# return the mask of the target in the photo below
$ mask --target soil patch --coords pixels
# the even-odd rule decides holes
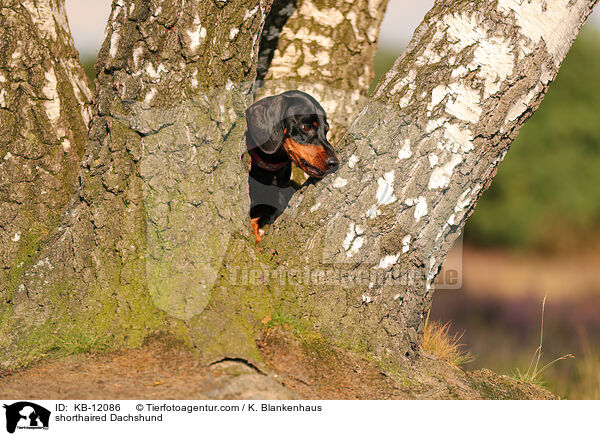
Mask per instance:
[[[0,373],[0,397],[8,399],[199,399],[267,399],[282,400],[305,399],[461,399],[500,398],[545,399],[555,398],[551,393],[540,388],[483,370],[470,373],[429,356],[424,356],[401,367],[383,370],[376,361],[363,355],[332,346],[319,337],[303,339],[281,327],[272,327],[264,331],[258,343],[267,370],[265,374],[244,361],[226,360],[207,366],[200,365],[192,350],[181,343],[165,337],[151,338],[142,348],[100,353],[92,353],[61,357],[50,357],[18,371]]]

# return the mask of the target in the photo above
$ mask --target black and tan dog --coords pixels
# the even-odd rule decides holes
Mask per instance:
[[[313,179],[320,179],[340,164],[332,147],[326,137],[329,127],[327,123],[325,111],[313,97],[301,91],[289,91],[278,95],[264,98],[249,107],[246,112],[247,126],[247,147],[252,161],[249,176],[251,207],[250,213],[252,228],[257,244],[261,239],[259,228],[265,224],[270,222],[283,211],[295,189],[290,184],[292,161]]]

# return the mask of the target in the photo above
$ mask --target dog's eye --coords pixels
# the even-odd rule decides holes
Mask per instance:
[[[311,132],[313,130],[313,126],[309,124],[302,124],[301,127],[305,132]]]

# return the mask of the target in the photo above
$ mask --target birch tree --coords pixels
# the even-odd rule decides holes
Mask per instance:
[[[96,65],[98,76],[88,140],[76,181],[69,172],[74,194],[53,208],[60,221],[46,220],[47,229],[30,245],[30,224],[20,224],[2,210],[3,229],[21,236],[3,235],[0,334],[1,366],[12,367],[70,343],[136,346],[151,333],[168,332],[195,347],[203,363],[234,357],[262,366],[255,342],[264,320],[277,315],[302,323],[335,343],[363,350],[391,362],[418,355],[424,316],[430,306],[434,280],[447,253],[521,127],[538,106],[596,0],[541,0],[437,1],[417,30],[407,49],[365,101],[376,41],[385,1],[296,1],[237,0],[208,2],[185,0],[177,4],[152,0],[118,0],[113,3],[105,40]],[[257,96],[280,91],[289,80],[323,100],[341,140],[336,145],[343,162],[338,171],[318,183],[305,185],[267,235],[262,252],[256,252],[248,221],[247,172],[240,158],[244,154],[245,110]],[[5,50],[1,67],[2,122],[20,110],[22,125],[41,121],[54,136],[41,142],[48,150],[65,150],[64,139],[76,145],[88,102],[78,62],[53,76],[45,63],[35,70],[12,66]],[[33,39],[30,44],[63,66],[68,58],[64,47],[73,47],[60,0],[39,0],[23,6],[2,7],[2,17],[44,36],[55,22],[56,45]],[[33,92],[28,100],[5,100],[12,90],[23,89],[27,69]],[[3,196],[9,183],[19,178],[8,157],[2,164]],[[10,155],[19,156],[38,139],[26,134]],[[2,43],[17,47],[18,33],[6,30]],[[12,201],[5,195],[3,202],[35,210],[34,201]],[[2,154],[16,133],[3,133]],[[4,102],[14,102],[13,110],[4,110]],[[46,219],[32,214],[32,224]]]

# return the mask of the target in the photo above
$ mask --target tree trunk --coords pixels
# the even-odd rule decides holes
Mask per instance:
[[[98,85],[90,136],[75,197],[62,216],[59,229],[48,238],[21,275],[3,287],[0,327],[3,366],[15,366],[54,348],[136,345],[150,333],[166,331],[177,335],[196,347],[203,362],[239,357],[261,365],[254,340],[268,316],[321,332],[332,340],[368,351],[392,362],[417,352],[423,317],[430,305],[432,283],[446,254],[521,125],[537,107],[567,51],[596,0],[559,0],[552,5],[542,1],[437,2],[417,31],[411,45],[378,86],[373,99],[353,123],[341,149],[344,163],[337,173],[301,191],[267,237],[263,253],[255,252],[247,221],[248,201],[247,175],[240,158],[244,150],[244,109],[250,104],[258,57],[258,40],[271,4],[258,0],[184,1],[177,5],[145,0],[115,1],[106,37],[97,65]]]
[[[3,1],[0,11],[0,230],[0,284],[15,283],[29,265],[41,239],[56,228],[61,211],[73,194],[78,169],[87,141],[87,126],[91,116],[91,96],[90,85],[79,62],[67,22],[63,1],[59,0]]]
[[[345,0],[282,0],[275,3],[267,19],[261,41],[258,81],[262,89],[258,89],[257,98],[276,94],[292,89],[298,89],[313,95],[322,105],[326,111],[331,127],[328,137],[334,144],[342,138],[350,124],[366,101],[368,92],[374,75],[373,66],[379,31],[388,0],[355,0],[349,2]]]
[[[2,307],[1,346],[6,349],[4,365],[15,365],[51,348],[69,348],[71,343],[118,345],[136,345],[153,331],[173,331],[189,339],[195,317],[205,309],[232,232],[245,233],[249,206],[247,180],[240,157],[244,151],[245,109],[250,103],[250,89],[255,77],[258,39],[270,4],[256,0],[221,2],[184,1],[176,5],[138,0],[114,2],[105,40],[97,62],[97,89],[89,145],[85,154],[77,195],[63,216],[59,231],[48,239],[29,270],[14,284],[5,285],[8,297]]]
[[[447,254],[524,122],[539,106],[564,57],[597,0],[561,1],[551,2],[502,0],[476,3],[460,1],[438,1],[419,26],[410,45],[378,85],[369,104],[354,121],[341,148],[343,166],[316,186],[309,186],[292,201],[265,242],[277,252],[275,261],[291,271],[303,268],[326,277],[297,287],[297,302],[303,314],[313,320],[329,337],[393,360],[418,352],[424,319],[430,307],[434,281]]]

